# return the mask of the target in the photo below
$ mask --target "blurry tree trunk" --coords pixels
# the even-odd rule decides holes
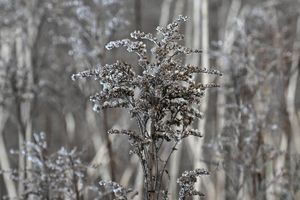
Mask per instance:
[[[68,138],[68,142],[73,142],[75,137],[76,124],[74,114],[70,112],[68,113],[66,113],[64,117],[65,119],[65,123],[67,136]]]
[[[170,182],[169,187],[170,197],[171,195],[170,199],[177,199],[177,180],[180,168],[180,165],[182,161],[182,145],[178,145],[177,150],[178,151],[175,151],[173,156],[171,157],[170,164]]]
[[[287,101],[286,99],[287,104],[287,108],[289,115],[289,119],[291,124],[292,134],[292,141],[293,139],[295,149],[298,154],[300,153],[300,138],[298,134],[299,132],[300,134],[300,125],[297,116],[295,104],[296,96],[297,82],[299,74],[300,62],[300,54],[299,56],[300,48],[300,17],[298,17],[297,22],[296,35],[296,39],[294,42],[293,52],[292,57],[291,75],[290,75],[288,88],[287,95]]]
[[[13,85],[13,89],[12,90],[15,96],[15,102],[14,102],[17,111],[16,116],[18,124],[18,132],[19,150],[21,153],[24,149],[24,143],[26,135],[26,127],[23,116],[26,118],[28,116],[24,116],[22,109],[25,105],[21,103],[21,100],[19,94],[19,90],[17,87],[17,83],[14,82],[18,81],[17,77],[12,84]],[[22,73],[24,66],[24,60],[22,35],[22,31],[19,27],[16,32],[16,47],[17,67],[17,71],[21,71],[19,72]],[[20,179],[22,180],[26,178],[26,161],[23,156],[24,155],[19,155],[19,162],[18,167],[19,165]],[[18,192],[19,194],[23,194],[24,188],[23,182],[19,180]]]
[[[177,0],[175,6],[175,8],[173,18],[175,21],[176,17],[178,17],[180,15],[184,15],[183,11],[184,9],[185,2],[189,0]]]
[[[85,117],[87,122],[87,126],[89,131],[91,134],[92,143],[96,152],[100,149],[99,148],[103,145],[103,140],[100,133],[99,135],[99,129],[97,126],[97,119],[96,114],[92,109],[90,104],[87,104],[85,110]]]
[[[1,112],[0,121],[0,162],[1,166],[0,170],[2,170],[4,171],[3,176],[4,182],[7,192],[7,194],[9,198],[13,198],[17,197],[17,193],[15,185],[13,181],[10,177],[10,172],[11,168],[8,156],[8,152],[7,154],[4,138],[4,134],[3,130],[5,126],[7,118],[7,114],[1,106],[0,108],[0,114]]]
[[[34,89],[34,83],[35,67],[33,61],[37,59],[38,55],[37,45],[41,28],[43,18],[41,14],[44,14],[38,12],[38,1],[34,0],[29,0],[31,1],[26,1],[25,5],[16,4],[16,10],[22,9],[22,7],[18,8],[18,6],[24,6],[23,9],[27,10],[26,11],[25,16],[26,22],[23,27],[18,27],[16,34],[16,48],[17,70],[18,73],[22,73],[22,77],[20,80],[17,76],[16,81],[22,88],[15,87],[15,102],[17,109],[17,115],[19,131],[19,146],[20,150],[26,151],[23,144],[25,140],[30,140],[32,135],[32,102],[34,98],[33,87]],[[30,162],[25,158],[27,157],[20,156],[19,165],[21,172],[25,172],[21,175],[26,179],[27,177],[27,172],[30,167]],[[19,187],[19,192],[21,195],[24,189],[21,184]],[[22,92],[22,96],[20,96],[20,92]]]
[[[5,171],[3,174],[3,178],[8,197],[13,198],[17,197],[17,193],[15,184],[13,180],[10,177],[9,171],[11,170],[11,167],[4,139],[4,129],[8,118],[8,114],[5,110],[4,106],[5,102],[5,94],[3,93],[6,82],[7,73],[6,69],[10,58],[9,52],[10,48],[6,48],[5,44],[2,44],[0,48],[0,56],[1,60],[0,65],[0,111],[0,162],[0,172],[1,170]]]
[[[217,195],[216,199],[219,200],[225,200],[226,198],[226,172],[224,168],[225,159],[223,154],[219,152],[219,165],[216,180],[216,195]],[[218,36],[218,40],[223,42],[223,45],[226,39],[226,33],[227,35],[229,31],[228,29],[225,33],[225,28],[229,26],[229,24],[233,22],[233,19],[226,19],[230,4],[229,2],[222,1],[222,5],[220,7],[218,11],[218,29],[219,31]],[[218,139],[219,141],[222,136],[222,132],[225,126],[225,105],[226,103],[225,94],[224,90],[218,90],[217,99],[217,132],[218,136],[217,141]],[[226,66],[224,66],[222,57],[217,60],[217,65],[222,67],[221,69],[222,73],[226,68]],[[220,78],[218,83],[223,87],[224,86],[226,82],[228,77],[224,76]],[[222,53],[225,53],[225,51],[232,51],[229,49],[225,49],[224,46],[221,50]]]
[[[141,9],[142,5],[141,7],[141,1],[143,0],[134,0],[135,14],[135,29],[138,30],[142,30],[142,18]]]
[[[202,53],[201,56],[201,67],[209,68],[209,5],[207,0],[198,1],[200,0],[195,0],[194,3],[194,39],[193,41],[195,45],[193,49],[200,49],[200,38],[201,40]],[[205,141],[205,138],[197,138],[194,147],[196,147],[194,161],[194,168],[208,168],[205,162],[200,163],[203,158],[203,145]],[[201,110],[204,114],[203,119],[199,120],[198,124],[198,128],[203,135],[210,134],[205,132],[206,121],[207,117],[207,108],[209,100],[209,96],[208,95],[203,98],[201,104]],[[207,198],[214,200],[216,199],[215,187],[212,180],[211,176],[201,179],[202,184],[206,190],[207,194]],[[202,74],[201,79],[201,83],[205,84],[209,83],[209,78],[207,74]],[[199,65],[199,56],[195,54],[194,60],[194,64]],[[200,190],[200,182],[198,181],[195,186],[196,190]]]
[[[193,15],[193,34],[192,41],[193,39],[193,44],[192,48],[195,49],[201,49],[201,10],[202,0],[193,0],[193,11],[192,9]],[[194,54],[193,57],[192,64],[197,65],[199,65],[199,61],[200,57],[198,54]]]
[[[277,147],[279,146],[279,150],[283,153],[276,158],[275,163],[274,170],[275,168],[274,174],[277,175],[283,174],[274,185],[275,193],[280,193],[282,189],[280,183],[281,181],[285,181],[290,182],[291,178],[292,170],[291,172],[292,162],[291,156],[292,150],[292,141],[293,137],[292,128],[293,128],[291,122],[289,118],[289,108],[288,103],[295,104],[294,99],[289,102],[287,101],[289,96],[286,98],[287,95],[289,95],[289,82],[291,87],[293,83],[289,79],[292,67],[294,67],[289,64],[294,64],[293,62],[289,63],[284,61],[284,55],[286,52],[286,46],[284,43],[285,39],[282,31],[280,25],[280,16],[276,13],[274,19],[277,21],[273,22],[275,31],[273,38],[274,46],[275,49],[279,49],[279,56],[277,56],[276,63],[275,67],[279,74],[277,80],[273,81],[271,86],[273,91],[277,91],[278,105],[275,102],[275,104],[278,108],[278,114],[274,117],[274,113],[270,118],[272,119],[272,117],[276,120],[281,134],[279,140],[273,140],[273,144]],[[289,184],[284,188],[291,192]],[[275,199],[279,199],[277,195],[273,195]],[[295,65],[295,69],[297,69],[296,64]],[[286,175],[282,173],[285,171]]]
[[[177,195],[178,191],[177,186],[177,179],[179,174],[182,158],[182,151],[183,145],[179,145],[177,148],[177,152],[176,150],[171,158],[170,163],[170,175],[171,179],[169,184],[170,198],[171,199],[177,199]],[[188,47],[192,47],[192,42],[193,30],[192,23],[190,22],[186,24],[185,29],[185,46]],[[175,19],[178,15],[183,14],[184,0],[177,0],[175,8],[175,13],[173,18]],[[187,4],[187,12],[185,13],[192,13],[193,5],[193,0],[186,0]],[[189,63],[189,61],[192,55],[188,55],[185,59],[185,63]]]
[[[224,39],[223,52],[227,54],[228,54],[231,52],[233,43],[236,38],[235,37],[235,33],[231,28],[231,27],[235,21],[235,20],[237,17],[241,8],[241,0],[233,0],[230,6],[227,16],[225,27]]]
[[[140,185],[140,184],[143,185],[143,178],[139,179],[140,178],[138,175],[139,171],[138,166],[139,168],[139,161],[137,157],[136,156],[132,156],[130,159],[130,161],[123,173],[119,181],[121,185],[128,185],[130,184],[130,180],[132,177],[134,173],[135,175],[133,176],[139,177],[134,183],[136,185],[135,189],[138,188],[137,191],[139,191]],[[143,188],[142,186],[141,188]],[[142,171],[141,172],[142,174]]]
[[[289,115],[289,119],[291,126],[291,141],[293,141],[294,142],[290,145],[294,148],[291,148],[289,154],[293,154],[291,153],[295,151],[298,156],[300,153],[300,139],[299,135],[300,131],[300,121],[298,120],[296,108],[296,97],[297,81],[299,80],[300,60],[300,16],[298,16],[296,24],[296,29],[295,34],[296,36],[294,41],[291,64],[291,69],[289,75],[289,80],[286,97],[286,102],[287,110]],[[299,192],[293,190],[295,189],[291,188],[290,189],[292,194],[291,195],[293,199],[299,199]],[[296,162],[292,155],[290,155],[290,166],[294,166],[297,165],[297,160]],[[297,178],[296,178],[292,175],[290,175],[290,183],[298,182]],[[292,171],[290,174],[296,173]]]
[[[170,199],[177,199],[177,192],[178,194],[177,185],[177,179],[179,175],[180,168],[182,159],[182,151],[183,145],[178,145],[177,150],[171,158],[170,163],[170,177],[171,177],[169,185],[170,197]],[[185,27],[185,46],[190,47],[192,46],[192,29],[192,23],[187,23]],[[177,0],[175,5],[175,9],[173,18],[174,20],[180,15],[184,15],[183,11],[184,7],[185,0]],[[192,8],[193,4],[192,0],[186,0],[187,8],[187,12],[185,13],[192,13]],[[185,62],[187,65],[188,61],[188,57],[187,55]]]
[[[216,181],[215,185],[216,189],[216,200],[225,200],[226,190],[225,191],[226,186],[225,182],[226,178],[226,173],[223,167],[224,161],[225,163],[224,156],[220,153],[218,153],[217,160],[218,164],[218,168],[216,176]],[[225,124],[224,121],[224,117],[225,107],[224,109],[225,103],[225,95],[223,91],[224,90],[218,90],[216,103],[217,113],[216,122],[217,120],[216,128],[217,136],[216,140],[220,140],[222,130]],[[218,82],[221,86],[222,87],[223,86],[225,82],[224,77],[222,77]],[[222,62],[217,62],[219,63],[223,62],[221,61]]]
[[[174,0],[163,0],[163,2],[161,8],[161,13],[160,17],[159,26],[163,26],[162,27],[167,25],[169,21],[170,17],[171,5],[173,1]]]
[[[96,113],[92,111],[92,110],[89,104],[88,104],[86,108],[86,116],[88,124],[89,132],[93,135],[91,135],[94,148],[95,148],[96,153],[93,159],[92,160],[90,165],[97,166],[102,164],[107,166],[105,167],[101,167],[101,169],[100,170],[96,170],[92,169],[88,170],[88,176],[92,178],[99,175],[104,179],[106,180],[110,180],[112,179],[111,174],[110,159],[107,144],[105,144],[106,141],[104,137],[103,139],[102,131],[100,135],[99,133],[99,129],[97,126],[98,122],[97,121],[98,118]],[[122,114],[116,123],[115,122],[112,128],[115,129],[129,129],[132,125],[132,121],[128,122],[128,116],[124,114]],[[125,183],[127,179],[126,174],[130,174],[130,169],[126,169],[121,179],[121,183]],[[111,142],[115,139],[114,135],[110,135],[109,139]],[[101,124],[105,122],[105,120],[107,124],[107,120],[102,119],[104,116],[101,117],[102,121]],[[117,170],[115,166],[113,166],[114,173],[116,173],[116,169]],[[105,127],[101,126],[102,130]],[[103,132],[103,134],[108,134]],[[113,149],[111,145],[110,147],[112,149]],[[135,164],[135,161],[131,161],[134,162]],[[138,177],[141,178],[142,180],[142,177]],[[143,187],[143,185],[140,186]],[[114,165],[114,160],[113,163]],[[125,185],[127,184],[122,184]]]
[[[194,47],[193,44],[194,44],[193,39],[193,22],[191,16],[188,17],[190,17],[190,21],[186,24],[185,29],[185,43],[186,47],[192,48]],[[193,1],[195,0],[186,0],[187,2],[186,10],[187,9],[186,13],[193,13]],[[192,62],[195,55],[193,54],[189,55],[186,55],[185,62],[186,63],[190,63],[195,64],[193,63]]]
[[[201,5],[202,1],[198,0],[193,0],[193,49],[201,49]],[[203,143],[203,138],[189,138],[190,146],[192,147],[191,151],[193,152],[193,167],[194,169],[199,168],[205,168],[205,164],[201,163],[200,158],[201,160],[201,151]],[[192,58],[192,64],[195,65],[199,65],[199,56],[198,54],[194,54]],[[200,191],[200,187],[201,183],[199,180],[195,185],[195,189]],[[201,129],[198,124],[196,128]],[[194,77],[195,80],[199,77]],[[199,197],[194,197],[195,200]],[[207,98],[207,97],[208,96],[204,97]],[[203,132],[200,133],[203,134]],[[202,120],[201,118],[200,121]]]
[[[227,13],[227,17],[225,22],[224,31],[222,51],[225,55],[231,55],[233,44],[236,38],[235,32],[231,27],[234,23],[240,11],[241,7],[241,0],[233,0],[230,5]],[[230,173],[227,172],[229,171],[225,171],[224,174],[225,175],[221,178],[224,178],[223,182],[225,187],[225,191],[224,198],[225,200],[228,194],[230,190],[231,180]],[[233,168],[233,164],[231,160],[230,155],[225,155],[223,158],[225,165],[225,160],[229,168]],[[222,77],[222,83],[227,83],[231,81],[229,77]],[[220,99],[222,101],[224,101],[222,106],[224,106],[229,103],[229,104],[231,103],[227,101],[225,97],[224,96],[224,100]],[[224,70],[229,72],[231,66],[225,66]],[[222,114],[221,112],[223,120],[225,117],[225,110]],[[223,132],[225,127],[225,122],[223,128],[222,126]],[[222,60],[220,62],[224,63],[222,61]]]
[[[101,167],[101,169],[99,170],[90,169],[88,172],[89,177],[93,178],[100,175],[103,179],[107,180],[111,180],[112,178],[111,167],[110,165],[111,159],[109,156],[109,152],[107,148],[106,140],[104,135],[108,135],[107,134],[104,130],[108,127],[105,125],[103,127],[104,119],[101,123],[101,129],[97,126],[99,118],[96,113],[92,110],[90,104],[86,104],[86,117],[88,125],[86,126],[89,128],[89,132],[91,133],[92,142],[96,153],[91,163],[92,166],[105,165],[105,167]]]

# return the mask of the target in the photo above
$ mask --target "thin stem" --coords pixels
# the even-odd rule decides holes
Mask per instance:
[[[113,153],[112,148],[111,141],[107,133],[108,129],[107,114],[106,110],[103,110],[103,124],[104,134],[105,132],[104,136],[106,141],[106,146],[109,156],[109,161],[110,175],[112,180],[115,181],[115,167],[113,157]]]
[[[163,177],[164,172],[171,156],[176,149],[177,144],[178,146],[179,141],[176,141],[172,148],[172,149],[166,160],[164,165],[161,171],[160,170],[160,175],[158,184],[157,189],[159,192],[161,189],[161,185]],[[158,192],[157,200],[159,200],[159,194]]]
[[[150,173],[150,178],[149,180],[148,164],[147,159],[148,161],[147,155],[147,151],[145,147],[143,145],[145,144],[140,144],[143,146],[139,147],[138,146],[138,150],[137,154],[141,162],[142,167],[145,180],[144,181],[144,199],[147,200],[149,199],[148,195],[149,187],[149,183],[151,180],[151,175]],[[146,135],[147,132],[146,129],[145,121],[143,124],[143,121],[138,112],[137,114],[135,117],[135,118],[137,121],[140,132],[140,134],[145,137],[149,134]],[[129,102],[133,109],[134,107],[135,109],[135,104],[134,99],[133,97],[131,101],[129,97],[126,97],[128,102]],[[143,155],[142,153],[143,151]]]
[[[155,191],[157,188],[159,180],[158,176],[159,172],[158,174],[159,170],[159,166],[158,153],[158,148],[156,144],[156,142],[154,142],[155,148],[154,153],[155,151],[155,159],[156,169],[155,184]],[[160,193],[159,189],[157,192],[158,192],[157,196],[159,196],[159,191]]]
[[[81,200],[80,195],[79,188],[78,190],[77,183],[77,178],[75,173],[74,164],[72,156],[69,156],[70,162],[71,162],[72,176],[73,176],[72,179],[74,187],[76,198],[76,200]]]
[[[144,158],[142,157],[146,157],[144,156],[146,155],[143,156],[142,152],[144,152],[144,154],[145,154],[145,150],[141,150],[145,148],[138,147],[138,151],[137,154],[141,162],[142,167],[143,171],[143,172],[145,179],[143,185],[144,183],[144,199],[147,200],[148,200],[148,194],[149,193],[145,192],[149,190],[148,181],[148,177],[149,177],[146,166],[147,166],[147,160]]]
[[[138,126],[140,130],[141,134],[141,135],[145,136],[149,136],[148,134],[146,135],[147,132],[145,127],[147,126],[143,125],[145,126],[141,125],[144,123],[142,123],[143,121],[139,113],[137,113],[135,117],[138,123]],[[133,109],[134,107],[135,109],[135,105],[134,98],[132,98],[132,102],[129,97],[126,96],[127,101],[129,102]]]

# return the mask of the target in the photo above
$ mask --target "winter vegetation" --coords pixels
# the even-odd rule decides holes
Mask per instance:
[[[98,0],[0,0],[0,199],[61,200],[113,200],[174,200],[202,199],[215,200],[300,200],[300,45],[300,2],[296,0]]]

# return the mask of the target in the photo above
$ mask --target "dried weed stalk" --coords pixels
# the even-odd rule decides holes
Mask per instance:
[[[126,47],[127,51],[137,54],[138,58],[138,63],[134,66],[122,61],[98,67],[97,69],[81,72],[72,76],[73,80],[92,77],[99,82],[101,88],[99,92],[93,95],[90,99],[93,103],[96,112],[109,108],[124,108],[128,110],[131,115],[136,121],[139,127],[138,131],[128,130],[110,130],[109,134],[123,134],[128,136],[132,148],[131,152],[135,154],[139,157],[143,169],[144,177],[144,199],[167,199],[168,190],[163,187],[163,176],[166,172],[167,164],[171,155],[176,149],[177,144],[183,139],[191,135],[201,137],[202,133],[190,127],[195,119],[203,117],[201,113],[198,109],[205,90],[212,87],[217,87],[217,84],[208,84],[196,83],[192,76],[196,74],[203,73],[215,75],[222,75],[219,71],[200,67],[188,64],[183,64],[182,57],[192,53],[201,53],[201,50],[192,50],[181,45],[180,42],[184,37],[180,32],[180,23],[187,20],[181,16],[179,18],[165,27],[157,27],[157,36],[138,31],[131,33],[131,38],[136,40],[125,39],[111,42],[106,45],[107,50],[122,47]],[[180,198],[183,199],[185,195],[198,195],[201,193],[194,191],[192,186],[187,187],[182,177],[179,182],[182,187]],[[161,151],[161,147],[167,142],[172,142],[173,146],[170,150],[169,154],[166,158],[162,158]],[[144,40],[153,44],[151,49],[152,59],[149,58],[147,46],[143,41]],[[139,69],[143,72],[139,74],[134,69]],[[193,181],[187,181],[192,184],[196,181],[192,178]],[[189,179],[194,176],[184,176]]]

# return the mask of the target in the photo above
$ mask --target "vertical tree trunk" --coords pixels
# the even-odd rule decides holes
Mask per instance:
[[[135,0],[134,2],[135,6],[134,4],[135,10],[135,29],[138,30],[142,30],[142,20],[141,7],[142,9],[141,1],[143,0]]]
[[[201,67],[209,68],[209,21],[209,8],[208,1],[204,0],[200,1],[196,0],[194,2],[194,40],[195,44],[200,45],[200,38],[201,40],[202,53],[201,56]],[[194,162],[194,168],[207,168],[206,163],[200,161],[203,159],[203,146],[205,138],[198,138],[197,144],[193,145],[198,148],[195,152]],[[205,136],[206,133],[205,130],[207,110],[207,106],[209,101],[209,97],[207,94],[203,99],[201,103],[201,110],[204,114],[204,118],[198,121],[198,128],[203,135]],[[210,199],[215,200],[216,196],[215,195],[215,188],[213,183],[211,177],[206,177],[203,181],[204,184],[202,184],[206,190],[207,194],[207,198]],[[207,74],[202,74],[201,79],[201,83],[205,84],[209,83],[209,78]],[[199,63],[199,56],[195,57],[194,63],[197,64]],[[198,190],[200,190],[200,182],[196,182],[198,183],[194,186]],[[196,49],[201,49],[199,48],[195,46]]]
[[[22,88],[14,88],[17,90],[21,89],[22,93],[22,98],[18,95],[20,95],[19,91],[14,91],[18,93],[16,93],[15,101],[17,109],[17,115],[19,131],[19,149],[26,151],[24,144],[24,140],[30,140],[32,135],[32,102],[34,98],[32,92],[34,84],[34,74],[33,57],[39,55],[33,55],[33,48],[37,48],[36,44],[39,32],[39,26],[41,22],[40,15],[35,14],[39,8],[37,6],[38,2],[35,0],[31,0],[27,1],[25,5],[16,4],[16,10],[24,8],[27,11],[25,16],[26,22],[23,27],[17,27],[16,34],[16,48],[17,70],[18,72],[22,73],[22,80],[16,80],[17,82],[21,81]],[[20,170],[24,172],[22,178],[26,179],[28,174],[28,168],[30,168],[30,162],[26,160],[26,156],[21,155],[19,161],[19,166]],[[25,188],[21,185],[19,185],[19,194],[22,194]]]
[[[201,10],[202,0],[194,0],[193,3],[193,49],[201,49]],[[192,149],[194,157],[194,161],[193,166],[194,169],[199,168],[204,168],[203,164],[200,160],[201,158],[200,156],[203,142],[203,138],[195,138],[191,139],[190,137],[189,141],[191,142]],[[197,65],[199,65],[199,59],[200,61],[199,55],[195,54],[192,58],[192,64]],[[195,190],[200,190],[201,183],[198,181],[195,185]],[[197,126],[198,129],[201,130],[201,126],[200,128],[198,124]],[[192,199],[196,199],[199,197],[195,197]],[[198,77],[194,77],[195,80]]]
[[[170,17],[171,5],[173,1],[174,0],[164,0],[161,7],[161,14],[159,24],[159,26],[166,26],[168,24]]]
[[[224,30],[222,39],[223,39],[222,53],[226,55],[230,55],[232,51],[234,41],[235,41],[236,37],[235,32],[231,27],[234,23],[240,11],[241,7],[241,0],[233,0],[230,5],[227,12],[223,10],[224,14],[224,15],[228,15],[225,21],[225,25],[223,29]],[[229,176],[233,175],[226,170],[221,178],[225,178],[221,182],[224,183],[224,191],[225,189],[224,199],[230,199],[232,196],[230,191],[231,179],[232,177]],[[234,170],[233,164],[230,157],[231,157],[230,152],[229,153],[229,154],[224,156],[223,160],[226,161],[226,165],[231,169]],[[224,96],[220,96],[220,101],[224,103],[220,105],[224,106],[227,104],[233,103],[232,102],[228,102],[227,98]],[[231,81],[229,77],[224,76],[221,80],[222,80],[222,85]],[[225,114],[225,107],[223,112],[222,110],[220,114],[221,114],[222,120],[225,120],[226,115]],[[223,70],[229,72],[231,66],[225,66],[227,67]],[[220,132],[223,132],[225,127],[225,123],[224,122],[222,127],[219,127],[223,130]],[[235,194],[232,195],[235,196]]]
[[[289,83],[287,93],[287,101],[286,99],[287,105],[287,110],[289,114],[289,119],[291,124],[293,143],[294,141],[294,148],[299,155],[300,151],[300,138],[298,134],[300,131],[300,126],[299,122],[297,118],[295,103],[296,96],[297,82],[299,74],[300,61],[300,57],[299,53],[300,47],[296,45],[300,43],[300,16],[298,16],[297,22],[296,35],[296,39],[294,43],[294,48],[293,50],[291,72],[292,72],[289,79]]]
[[[8,118],[8,114],[5,110],[5,98],[4,94],[0,92],[0,146],[0,170],[7,171],[11,170],[11,167],[7,150],[5,145],[4,136],[4,129]],[[0,56],[1,60],[0,65],[0,91],[4,91],[4,89],[7,79],[6,81],[7,73],[7,67],[9,67],[10,53],[11,49],[6,44],[2,44],[0,47]],[[16,187],[14,182],[10,177],[9,173],[3,173],[3,178],[8,197],[13,198],[17,197],[17,192]],[[2,37],[2,32],[0,32],[0,37]]]
[[[110,140],[107,134],[108,125],[107,122],[107,115],[105,115],[98,117],[96,113],[92,111],[90,104],[86,104],[86,117],[88,125],[89,131],[91,134],[93,145],[96,152],[96,153],[91,163],[93,165],[98,165],[101,163],[106,163],[106,166],[101,168],[102,169],[96,171],[92,169],[88,171],[88,176],[92,178],[93,179],[96,175],[99,176],[99,175],[104,179],[109,180],[113,180],[115,171],[115,168],[112,168],[111,163],[114,163],[113,158],[111,158],[112,154],[112,150],[108,150],[111,149],[111,145],[108,145],[108,140]],[[97,127],[98,121],[100,119],[101,128]]]
[[[3,130],[6,123],[7,117],[7,113],[2,109],[4,108],[0,108],[0,114],[1,112],[0,121],[0,168],[1,166],[0,170],[1,170],[5,171],[3,175],[3,178],[4,182],[8,197],[11,198],[15,198],[17,197],[17,193],[14,181],[10,178],[10,176],[9,172],[11,169],[10,163],[7,152],[4,139],[4,134]]]
[[[183,13],[185,2],[188,0],[177,0],[175,6],[175,8],[173,18],[174,19],[180,15],[184,15]],[[188,11],[187,13],[189,13]]]

